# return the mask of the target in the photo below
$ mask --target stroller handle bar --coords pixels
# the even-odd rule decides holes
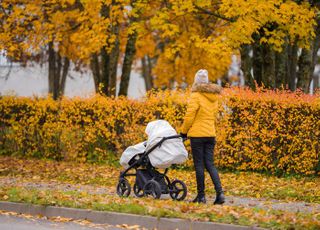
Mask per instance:
[[[167,137],[163,137],[163,139],[168,140],[169,139],[182,138],[182,135],[178,134],[176,135],[169,136]]]
[[[177,135],[175,135],[164,137],[156,144],[150,149],[144,153],[144,155],[148,155],[151,152],[158,147],[160,147],[164,141],[165,142],[167,140],[181,138],[183,137],[179,134]]]

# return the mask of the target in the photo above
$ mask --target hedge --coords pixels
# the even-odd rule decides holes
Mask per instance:
[[[59,101],[55,101],[49,98],[29,98],[9,96],[1,96],[0,101],[0,154],[29,156],[62,160],[95,161],[103,160],[111,153],[120,153],[128,146],[146,139],[144,132],[147,123],[155,119],[166,119],[179,131],[186,108],[189,92],[177,91],[162,91],[160,92],[151,92],[142,100],[131,100],[123,97],[115,98],[109,98],[98,95],[86,99],[80,98],[63,98]],[[244,170],[263,171],[273,173],[295,173],[320,175],[320,104],[318,95],[312,96],[294,92],[259,90],[255,92],[245,89],[232,88],[225,89],[221,101],[221,110],[217,119],[217,145],[214,157],[216,164],[220,167],[238,170]]]

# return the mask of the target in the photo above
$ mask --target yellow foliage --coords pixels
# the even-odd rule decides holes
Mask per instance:
[[[266,1],[258,0],[181,0],[153,1],[139,0],[135,1],[85,0],[78,1],[72,0],[32,1],[2,0],[0,12],[0,50],[5,50],[7,56],[17,59],[26,54],[30,55],[39,53],[50,42],[54,42],[56,51],[77,63],[89,64],[92,54],[98,54],[103,48],[110,52],[118,38],[112,26],[119,24],[121,29],[119,33],[121,51],[124,52],[127,36],[137,31],[138,37],[136,45],[138,58],[148,55],[157,59],[153,73],[156,87],[171,86],[173,82],[190,84],[197,69],[204,68],[208,69],[210,78],[214,80],[224,75],[229,67],[232,54],[238,54],[241,45],[253,43],[253,36],[257,36],[259,42],[269,44],[276,50],[281,50],[282,44],[288,38],[292,41],[297,41],[300,47],[307,47],[314,34],[315,16],[315,8],[311,8],[308,3],[304,1],[300,4],[295,1],[270,0]]]
[[[112,20],[122,20],[118,12],[112,11],[109,18],[101,17],[101,11],[104,1],[99,0],[91,1],[84,1],[64,0],[42,1],[38,0],[32,1],[21,1],[3,0],[1,3],[4,12],[0,11],[0,18],[3,22],[0,31],[0,50],[5,50],[7,56],[16,59],[20,59],[22,55],[34,55],[38,53],[50,42],[55,43],[55,49],[59,52],[61,56],[65,56],[75,62],[79,61],[88,62],[92,54],[100,51],[101,47],[106,46],[106,41],[111,34],[109,30],[109,26]],[[122,12],[121,17],[125,17]]]
[[[169,86],[174,82],[180,83],[184,82],[191,84],[196,70],[200,68],[206,68],[209,72],[212,80],[219,78],[225,74],[230,65],[232,54],[238,54],[241,44],[249,44],[254,41],[253,37],[256,36],[261,43],[267,43],[276,50],[280,51],[284,42],[289,38],[292,41],[297,41],[301,47],[308,47],[310,39],[314,36],[315,14],[315,9],[313,9],[306,3],[299,4],[294,1],[290,1],[272,0],[268,1],[246,0],[229,0],[213,1],[203,0],[191,1],[172,0],[165,4],[159,3],[161,10],[157,11],[150,19],[150,26],[146,29],[156,38],[153,38],[159,42],[154,45],[154,52],[158,57],[156,66],[152,72],[156,76],[155,83],[158,87],[163,86]],[[156,46],[158,43],[161,47],[160,50]],[[150,46],[147,53],[150,53]]]
[[[60,101],[37,98],[21,98],[6,96],[1,98],[0,103],[0,151],[5,154],[11,154],[16,153],[24,155],[58,159],[77,159],[81,161],[102,159],[110,151],[121,152],[128,146],[146,139],[144,132],[147,123],[158,118],[168,120],[179,132],[186,108],[188,93],[180,91],[163,91],[161,92],[150,92],[144,100],[139,101],[122,98],[109,98],[98,95],[87,99],[76,98],[72,99],[64,98]],[[226,89],[217,125],[217,146],[215,154],[215,161],[218,166],[228,168],[243,170],[265,171],[275,173],[290,173],[319,174],[320,105],[317,96],[306,95],[299,93],[275,92],[271,91],[261,92],[253,92],[248,90]]]

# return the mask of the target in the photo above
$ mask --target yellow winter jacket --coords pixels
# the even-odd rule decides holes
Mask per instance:
[[[182,133],[187,134],[188,137],[215,137],[216,135],[215,123],[218,110],[218,101],[222,88],[218,85],[208,83],[210,84],[193,84],[192,91],[190,101],[189,100],[186,113],[182,127]]]

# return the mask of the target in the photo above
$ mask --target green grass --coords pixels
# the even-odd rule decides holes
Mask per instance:
[[[95,210],[104,211],[108,211],[124,213],[131,213],[143,215],[147,215],[148,213],[147,209],[144,207],[140,205],[134,204],[118,205],[120,204],[108,204],[94,203],[93,202],[92,207]]]

